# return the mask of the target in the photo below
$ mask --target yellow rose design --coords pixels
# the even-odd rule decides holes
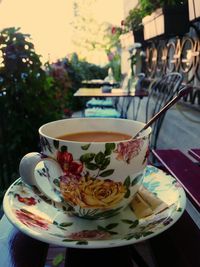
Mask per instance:
[[[113,206],[122,200],[127,190],[125,186],[120,182],[115,182],[111,180],[104,180],[89,178],[82,177],[79,181],[75,180],[65,181],[60,181],[60,186],[61,192],[65,200],[66,201],[74,205],[78,205],[83,208],[109,208]]]

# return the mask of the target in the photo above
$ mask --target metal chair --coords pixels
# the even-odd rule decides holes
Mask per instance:
[[[182,83],[183,77],[180,73],[174,72],[173,73],[167,74],[162,77],[158,79],[153,83],[149,89],[149,93],[148,98],[146,104],[146,122],[152,117],[167,103],[171,100],[182,87]],[[165,113],[153,124],[152,129],[151,146],[152,150],[156,148],[159,135],[163,121],[165,117],[166,113]]]
[[[140,91],[142,88],[142,83],[145,77],[145,75],[144,73],[140,73],[135,76],[132,76],[132,74],[130,72],[123,84],[122,88],[128,92],[128,94],[132,92],[130,91],[140,92]],[[134,114],[137,113],[140,107],[140,101],[138,102],[137,107],[134,102],[135,97],[129,96],[129,95],[125,97],[121,97],[121,99],[118,99],[118,102],[116,106],[118,110],[119,110],[121,114],[121,118],[127,118],[128,116],[128,112],[131,105],[132,103],[133,105],[135,110]],[[143,98],[143,97],[138,96],[140,100]],[[135,117],[138,115],[134,115],[134,118],[132,119],[136,119]]]

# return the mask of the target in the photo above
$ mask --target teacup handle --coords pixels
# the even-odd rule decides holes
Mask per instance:
[[[53,184],[53,179],[59,177],[63,175],[63,172],[60,166],[55,160],[51,158],[45,157],[41,154],[36,152],[32,152],[25,155],[21,160],[19,167],[19,171],[21,178],[23,182],[29,185],[34,185],[46,196],[52,200],[57,202],[61,202],[61,199],[58,193],[55,192]],[[41,172],[37,173],[36,166],[41,162],[45,163],[44,164],[45,168],[46,171],[42,173]]]

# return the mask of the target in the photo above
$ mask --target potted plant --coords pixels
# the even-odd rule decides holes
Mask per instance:
[[[186,0],[183,1],[179,0],[178,1],[172,0],[165,1],[163,0],[151,1],[153,0],[141,0],[141,7],[146,8],[148,7],[143,4],[149,2],[148,10],[146,9],[147,13],[153,9],[156,10],[148,16],[143,18],[143,20],[145,40],[150,39],[157,36],[161,36],[165,33],[165,37],[169,37],[178,35],[182,35],[189,31],[189,20],[188,5]]]
[[[200,9],[199,0],[188,0],[189,8],[189,20],[192,21],[196,20],[200,18]]]
[[[189,2],[186,0],[139,0],[141,7],[142,10],[147,14],[149,14],[156,10],[154,9],[162,8],[166,6],[171,7],[173,7],[184,4],[186,4]]]
[[[145,16],[142,20],[143,25],[144,29],[144,39],[147,40],[148,40],[156,36],[157,36],[157,31],[155,21],[155,15],[153,12],[152,14]]]
[[[143,10],[140,8],[135,8],[131,10],[130,10],[128,15],[125,20],[124,23],[125,28],[129,30],[132,30],[135,42],[143,43],[144,42],[144,38],[143,29],[142,19],[144,15]]]

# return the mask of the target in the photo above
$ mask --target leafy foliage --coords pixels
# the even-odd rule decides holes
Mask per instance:
[[[155,10],[155,9],[163,7],[167,5],[169,6],[173,6],[182,4],[187,3],[187,0],[140,0],[141,9],[143,10],[145,14],[149,14]]]
[[[64,58],[57,61],[57,62],[47,66],[48,73],[53,80],[52,85],[55,95],[56,100],[59,102],[59,106],[57,106],[59,112],[60,107],[64,111],[65,115],[69,115],[74,111],[83,109],[85,105],[85,99],[80,98],[76,98],[72,95],[81,87],[81,80],[100,79],[104,79],[107,73],[107,67],[103,68],[98,66],[79,59],[76,53],[73,53],[71,58]]]
[[[104,79],[107,73],[107,67],[103,68],[94,64],[89,63],[83,60],[79,60],[79,59],[76,53],[73,53],[70,58],[64,58],[59,60],[55,63],[51,64],[46,64],[47,71],[48,75],[52,78],[52,90],[54,91],[55,97],[58,102],[57,110],[59,113],[60,109],[64,111],[65,115],[70,115],[73,111],[80,110],[85,106],[85,100],[80,98],[76,98],[72,95],[81,87],[81,80],[100,79]]]
[[[108,69],[108,67],[101,67],[94,64],[88,62],[84,60],[79,59],[77,54],[75,53],[73,53],[70,59],[70,63],[71,63],[74,69],[80,76],[81,80],[101,79],[103,79],[106,77]]]
[[[64,256],[61,252],[60,254],[56,255],[53,260],[53,266],[56,266],[54,267],[59,266],[60,266],[60,265],[64,260],[65,257]]]
[[[70,61],[66,58],[59,60],[55,63],[48,65],[48,72],[49,76],[53,79],[52,85],[55,95],[56,100],[59,102],[58,111],[59,111],[60,107],[65,113],[66,116],[68,111],[68,113],[69,117],[72,112],[72,111],[79,110],[83,108],[83,104],[80,100],[73,97],[73,95],[81,86],[81,75],[74,68]]]
[[[5,165],[9,163],[9,170],[17,170],[20,158],[27,152],[38,150],[38,128],[43,124],[49,121],[54,120],[59,118],[59,114],[55,112],[56,108],[56,103],[54,100],[54,94],[51,89],[52,83],[52,79],[48,77],[42,67],[39,56],[35,53],[33,44],[30,41],[30,35],[19,33],[19,29],[13,28],[8,28],[0,31],[0,51],[1,55],[0,78],[0,90],[1,94],[0,101],[1,116],[0,114],[1,126],[0,132],[2,143],[0,149],[0,155]]]
[[[171,6],[181,5],[187,3],[187,0],[139,0],[140,6],[131,10],[130,10],[128,15],[125,19],[124,24],[124,31],[126,32],[132,30],[139,30],[142,26],[142,18],[150,14],[158,8],[160,8],[166,6],[166,5]]]
[[[142,28],[142,18],[144,17],[145,11],[144,13],[143,9],[139,8],[134,8],[129,11],[129,15],[126,18],[124,22],[124,25],[125,27],[128,31],[133,29],[134,30],[140,30],[138,29]]]

